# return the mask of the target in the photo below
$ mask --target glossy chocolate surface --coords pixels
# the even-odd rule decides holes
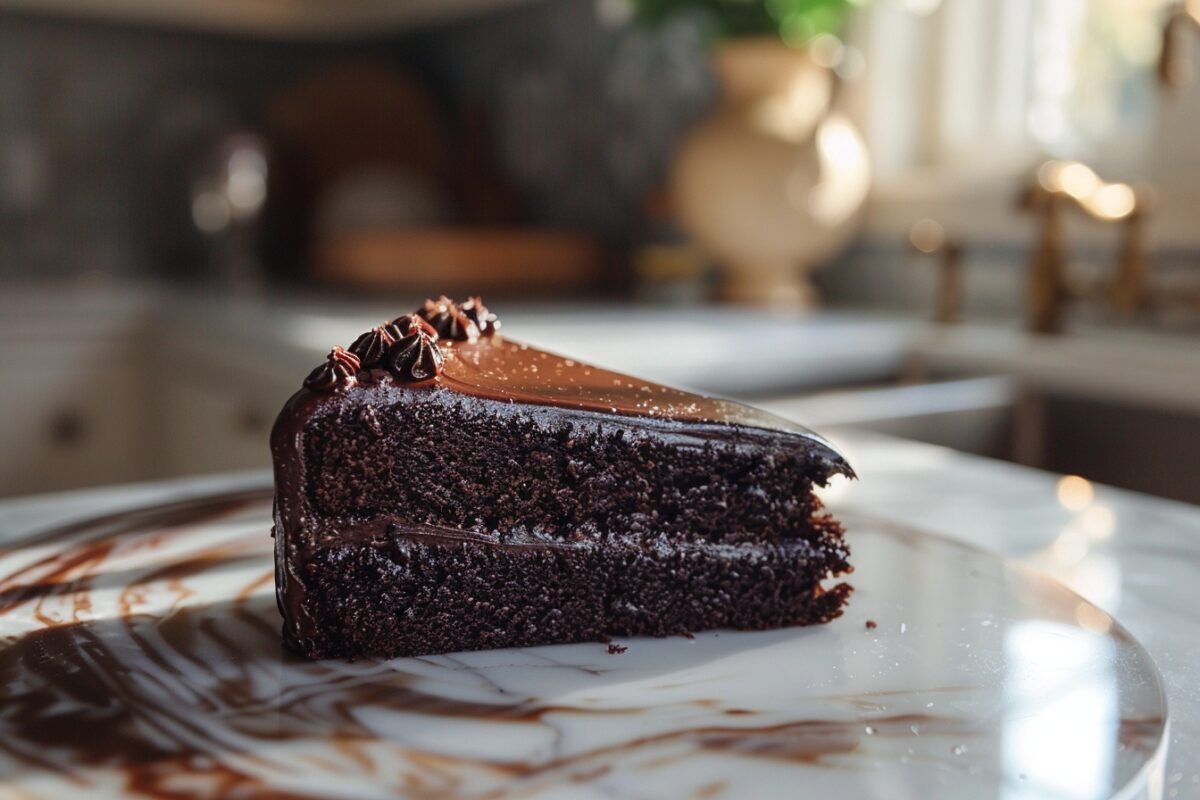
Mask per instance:
[[[443,343],[446,362],[439,384],[450,391],[519,403],[558,406],[598,412],[648,417],[685,422],[727,424],[797,435],[813,440],[824,441],[809,429],[785,419],[737,402],[703,396],[590,365],[497,335],[470,342]]]

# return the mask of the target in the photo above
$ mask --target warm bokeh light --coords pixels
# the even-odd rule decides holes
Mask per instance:
[[[1101,185],[1101,180],[1091,168],[1079,162],[1067,162],[1058,169],[1056,179],[1062,191],[1075,198],[1080,199],[1088,197],[1098,190]]]
[[[217,234],[227,227],[232,216],[232,212],[227,198],[223,192],[207,188],[197,192],[193,198],[191,208],[192,220],[197,229],[206,234]]]
[[[821,125],[817,135],[817,145],[821,166],[821,180],[808,194],[808,209],[817,222],[828,227],[840,226],[859,209],[869,189],[870,177],[870,165],[864,143],[854,127],[840,115],[831,114]]]
[[[258,212],[265,200],[267,189],[267,161],[261,150],[248,146],[238,147],[228,158],[225,192],[233,217],[240,219],[247,218]]]
[[[945,231],[943,226],[934,219],[924,218],[915,223],[910,229],[909,236],[910,242],[914,248],[923,253],[933,253],[943,246],[945,239]]]
[[[1099,541],[1111,538],[1116,529],[1117,522],[1114,512],[1106,506],[1098,505],[1093,505],[1082,512],[1079,517],[1079,528],[1091,541]]]
[[[1104,186],[1089,197],[1093,212],[1098,216],[1110,219],[1119,219],[1127,216],[1135,210],[1136,204],[1136,196],[1134,190],[1129,185],[1121,183],[1112,183]]]
[[[1090,481],[1077,475],[1065,475],[1058,482],[1056,492],[1059,503],[1068,510],[1079,511],[1088,507],[1094,500],[1094,489]]]
[[[841,63],[845,54],[845,48],[842,42],[838,37],[828,33],[822,33],[813,38],[807,45],[809,53],[814,62],[820,66],[829,69],[836,69]]]
[[[1052,192],[1058,191],[1061,187],[1059,181],[1059,176],[1062,166],[1061,162],[1050,160],[1042,163],[1039,167],[1037,173],[1037,180],[1041,187],[1047,191]]]
[[[1089,547],[1087,539],[1081,531],[1073,527],[1068,527],[1055,540],[1051,547],[1054,558],[1061,566],[1069,566],[1077,564],[1086,557]]]
[[[1101,220],[1114,221],[1126,218],[1136,210],[1138,205],[1138,193],[1127,183],[1103,181],[1091,167],[1076,161],[1051,161],[1043,162],[1037,173],[1037,180],[1042,189],[1054,195],[1065,195],[1077,201],[1086,212]]]

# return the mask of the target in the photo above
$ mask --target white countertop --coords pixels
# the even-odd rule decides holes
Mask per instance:
[[[1060,500],[1057,476],[921,444],[836,430],[831,437],[848,455],[862,479],[830,487],[826,497],[834,508],[863,512],[961,540],[1007,555],[1057,578],[1117,618],[1147,647],[1161,672],[1167,690],[1171,733],[1164,797],[1200,797],[1200,692],[1196,681],[1200,654],[1200,617],[1195,610],[1200,601],[1195,577],[1200,569],[1200,508],[1099,486],[1087,491]],[[222,490],[269,486],[269,474],[254,472],[212,478],[109,488],[0,502],[0,542],[24,533],[129,507]]]
[[[1036,336],[1023,331],[1019,322],[974,321],[942,326],[908,315],[864,310],[766,311],[721,306],[678,308],[622,303],[551,303],[532,305],[507,300],[496,305],[509,333],[523,340],[603,366],[663,382],[730,396],[775,395],[812,388],[888,381],[925,372],[1007,375],[1026,386],[1200,412],[1200,352],[1195,334],[1149,330],[1132,326],[1076,327],[1061,336]],[[319,362],[334,344],[348,345],[359,333],[413,304],[404,298],[370,299],[276,291],[266,297],[237,297],[143,284],[51,287],[35,284],[0,286],[1,346],[21,347],[29,337],[45,338],[44,326],[77,328],[90,334],[120,324],[148,326],[156,340],[200,354],[229,354],[230,360],[254,364],[256,370],[292,383],[295,375]]]
[[[927,373],[1007,375],[1028,388],[1200,412],[1200,350],[1193,335],[1120,327],[1086,327],[1058,336],[1033,335],[1022,330],[1019,323],[973,322],[945,326],[900,314],[857,310],[769,311],[719,306],[692,308],[589,304],[533,306],[500,304],[505,331],[524,341],[623,372],[710,393],[737,397],[775,395],[819,387],[886,382]],[[317,364],[334,344],[348,345],[359,333],[395,314],[395,303],[354,304],[295,298],[266,302],[224,299],[213,302],[180,296],[167,305],[179,331],[198,332],[226,346],[267,354],[279,365]]]
[[[1000,552],[1056,578],[1117,618],[1147,647],[1163,677],[1168,699],[1171,736],[1164,797],[1200,798],[1200,691],[1197,681],[1200,658],[1200,594],[1195,577],[1200,573],[1200,508],[1105,486],[1094,486],[1094,500],[1078,510],[1066,509],[1057,496],[1060,476],[918,443],[846,432],[830,437],[845,451],[862,478],[856,483],[834,488],[831,506],[861,510]]]

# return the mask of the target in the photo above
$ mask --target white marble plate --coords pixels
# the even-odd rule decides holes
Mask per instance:
[[[628,651],[614,655],[602,644],[568,645],[371,662],[305,662],[281,650],[271,576],[268,497],[250,493],[142,509],[0,545],[0,796],[210,796],[649,798],[887,797],[1103,798],[1160,796],[1167,723],[1161,682],[1145,651],[1107,615],[1055,583],[986,553],[871,519],[848,518],[856,592],[844,617],[826,626],[761,633],[712,632],[663,640],[622,640]]]

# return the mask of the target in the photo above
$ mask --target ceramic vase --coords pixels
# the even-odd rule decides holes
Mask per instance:
[[[732,302],[795,306],[812,304],[816,298],[807,274],[844,247],[854,232],[870,181],[870,165],[862,138],[848,119],[833,108],[834,76],[803,50],[790,48],[776,38],[735,39],[717,47],[710,58],[720,85],[720,99],[712,114],[686,136],[676,154],[669,179],[673,205],[682,227],[721,266],[723,298]]]

